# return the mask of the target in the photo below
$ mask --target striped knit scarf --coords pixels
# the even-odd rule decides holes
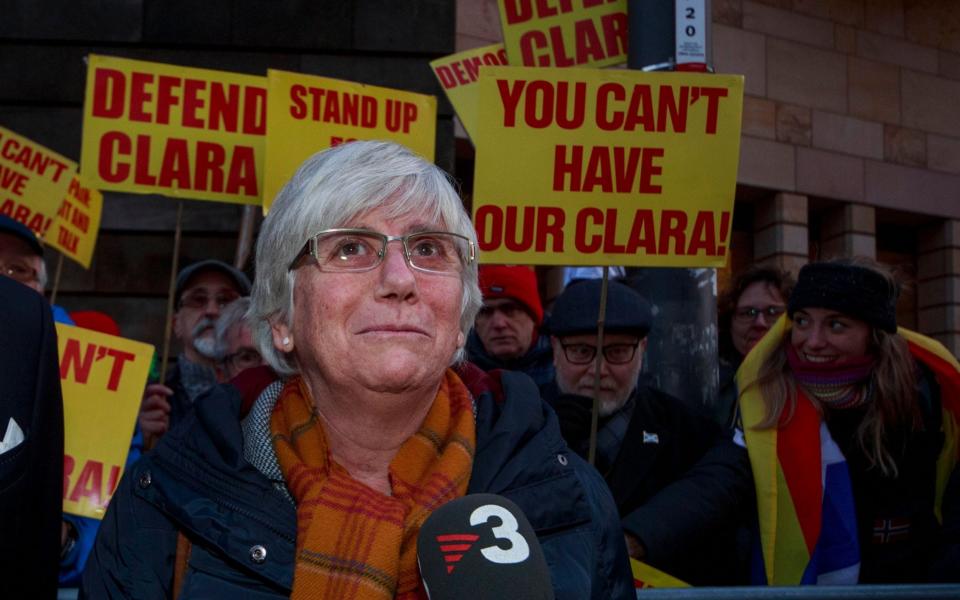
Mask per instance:
[[[439,506],[465,494],[472,468],[476,436],[471,397],[463,382],[449,369],[420,430],[402,445],[389,467],[392,495],[388,497],[354,480],[347,471],[331,459],[325,436],[308,391],[300,376],[292,379],[284,386],[271,418],[272,439],[283,476],[297,504],[297,554],[291,599],[412,599],[425,597],[417,567],[416,546],[417,534],[426,517]]]
[[[802,359],[791,344],[786,344],[786,352],[791,371],[795,379],[806,392],[824,406],[833,409],[846,409],[863,405],[870,397],[869,377],[875,364],[875,359],[872,355],[851,359],[838,364],[829,363],[825,364],[812,363]]]

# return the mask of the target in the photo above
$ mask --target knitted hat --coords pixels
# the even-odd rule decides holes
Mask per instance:
[[[24,224],[5,215],[0,215],[0,233],[6,233],[12,235],[21,239],[28,244],[35,254],[42,257],[43,255],[43,248],[33,231]]]
[[[807,264],[802,268],[788,303],[787,312],[791,318],[796,311],[808,308],[821,308],[834,310],[861,320],[890,333],[897,333],[896,304],[900,289],[891,283],[885,276],[872,269],[862,266],[830,262]]]
[[[510,298],[515,300],[523,305],[534,319],[538,327],[543,321],[543,310],[539,295],[535,271],[531,268],[524,266],[482,265],[479,268],[479,284],[484,299]]]
[[[115,320],[110,316],[100,311],[75,311],[70,313],[70,316],[76,326],[116,336],[120,336],[121,332],[119,327]]]
[[[242,296],[249,295],[251,286],[249,279],[244,273],[230,265],[218,260],[209,259],[197,262],[190,265],[181,270],[177,276],[174,299],[175,303],[178,304],[187,284],[192,277],[200,272],[209,271],[215,271],[220,272],[227,276],[234,284],[238,292]]]
[[[552,312],[544,326],[545,333],[558,336],[597,332],[598,327],[597,321],[599,313],[602,280],[596,279],[576,281],[569,285],[557,299]],[[642,338],[646,336],[652,326],[652,312],[650,304],[636,291],[627,285],[614,281],[608,281],[604,332],[635,333]]]

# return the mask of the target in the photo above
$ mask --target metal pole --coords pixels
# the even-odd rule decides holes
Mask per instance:
[[[55,304],[61,278],[64,256],[62,253],[58,253],[58,258],[54,278],[50,300],[51,305]]]
[[[249,205],[243,208],[243,213],[241,223],[238,234],[237,248],[235,256],[234,266],[238,269],[243,270],[249,258],[253,244],[255,223],[256,223],[256,213],[257,207]]]
[[[603,358],[604,330],[609,276],[609,268],[606,264],[603,268],[599,310],[597,320],[597,352],[595,358],[595,364],[591,424],[588,455],[588,461],[591,465],[595,465],[596,445],[600,405],[599,392],[600,394],[601,362]]]
[[[644,359],[643,372],[652,385],[678,398],[692,408],[700,411],[715,404],[718,391],[718,377],[716,303],[716,269],[649,268],[627,269],[627,283],[642,294],[651,304],[655,316]],[[628,52],[628,68],[650,71],[674,70],[676,66],[676,1],[650,0],[628,0],[629,37]],[[706,40],[710,39],[710,2],[705,2],[697,9],[703,12]],[[707,43],[707,71],[712,70],[710,49]]]
[[[177,205],[175,232],[170,278],[168,292],[163,347],[159,380],[162,384],[164,382],[168,364],[168,357],[170,342],[172,323],[172,317],[174,309],[174,298],[182,228],[182,222],[183,200],[178,200]]]

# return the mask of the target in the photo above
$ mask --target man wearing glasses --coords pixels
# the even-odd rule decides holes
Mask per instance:
[[[221,314],[216,323],[216,350],[218,362],[217,372],[219,381],[224,382],[231,381],[240,373],[248,369],[266,364],[265,363],[253,339],[251,330],[245,318],[251,302],[249,297],[241,297],[227,306]]]
[[[147,447],[151,447],[166,431],[180,420],[199,396],[217,383],[216,371],[217,359],[215,324],[223,309],[233,301],[250,293],[250,282],[246,275],[228,264],[215,260],[206,260],[189,265],[178,274],[174,299],[176,310],[173,316],[173,333],[182,346],[182,351],[169,371],[165,382],[149,384],[146,388],[139,416],[139,423],[144,435]]]
[[[574,282],[559,296],[544,328],[551,336],[556,374],[555,385],[543,394],[559,415],[562,433],[570,447],[585,457],[588,451],[596,368],[599,359],[599,416],[595,466],[604,477],[616,500],[626,541],[631,556],[694,585],[722,585],[746,582],[748,536],[740,546],[739,512],[749,501],[752,483],[746,452],[732,442],[732,434],[704,416],[693,413],[679,400],[639,381],[652,314],[650,304],[633,289],[615,281],[609,281],[602,349],[597,343],[601,280]]]
[[[35,235],[23,224],[4,215],[0,215],[0,273],[23,284],[43,295],[47,276],[43,256],[43,250]]]

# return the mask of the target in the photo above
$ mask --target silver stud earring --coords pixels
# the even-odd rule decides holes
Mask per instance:
[[[290,344],[290,338],[288,337],[284,337],[282,340],[282,344],[285,346],[289,346]]]

